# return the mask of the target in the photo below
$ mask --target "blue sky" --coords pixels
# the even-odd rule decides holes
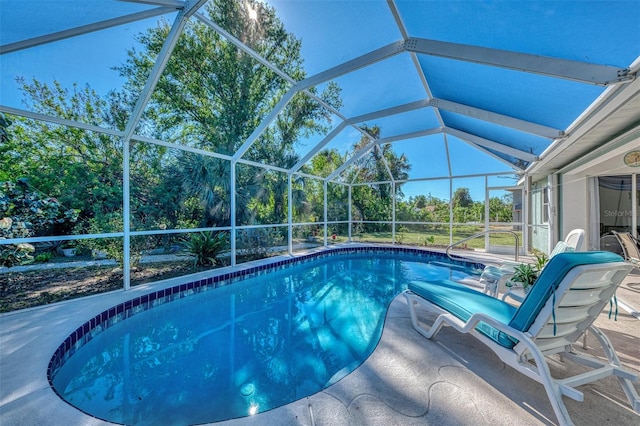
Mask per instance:
[[[47,82],[58,80],[65,87],[71,87],[72,83],[89,84],[100,94],[105,94],[110,90],[121,86],[123,82],[112,67],[123,63],[126,59],[127,50],[135,46],[134,35],[155,24],[158,18],[146,20],[132,23],[55,42],[0,56],[0,104],[19,108],[22,97],[15,80],[18,75],[30,81],[33,78]],[[89,7],[80,8],[76,0],[48,1],[10,0],[0,0],[0,37],[2,45],[39,36],[49,31],[59,31],[116,16],[115,12],[124,13],[132,13],[149,7],[122,2],[104,1],[91,1]],[[168,19],[173,19],[173,15],[167,15]]]
[[[628,66],[640,53],[640,37],[636,37],[640,23],[640,1],[519,2],[507,1],[396,1],[410,36],[464,43],[619,66]],[[604,90],[598,87],[424,55],[419,55],[419,62],[435,96],[488,109],[564,129]],[[268,0],[287,29],[301,39],[305,70],[309,76],[401,39],[386,1],[334,1]],[[134,35],[155,24],[159,17],[0,56],[0,105],[20,107],[20,94],[15,83],[17,75],[50,83],[55,78],[68,88],[74,83],[88,84],[102,95],[124,83],[111,68],[125,62],[127,50],[135,46]],[[79,2],[75,0],[0,0],[0,43],[4,44],[144,9],[151,6],[117,1],[96,0]],[[334,80],[343,88],[343,116],[351,117],[404,103],[425,99],[426,95],[410,56],[405,53]],[[448,173],[444,137],[440,135],[397,142],[394,147],[408,156],[413,167],[410,177],[427,178]],[[508,166],[490,156],[481,153],[455,137],[449,136],[447,140],[450,151],[452,173],[458,175],[508,171]],[[462,128],[472,128],[484,135],[496,137],[502,143],[540,154],[548,144],[549,140],[491,125],[451,113],[442,113],[445,119]],[[381,126],[383,137],[439,126],[439,122],[430,108],[365,123]],[[355,129],[347,128],[329,146],[344,151],[360,138]],[[474,200],[483,196],[482,188],[471,188]],[[448,198],[448,188],[442,189],[432,195]],[[175,15],[165,15],[165,19],[172,21]]]

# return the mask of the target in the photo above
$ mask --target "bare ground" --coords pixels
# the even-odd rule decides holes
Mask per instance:
[[[112,266],[79,267],[55,269],[44,267],[24,272],[11,272],[0,274],[0,312],[7,312],[90,295],[116,290],[123,288],[123,272],[121,268]],[[171,278],[210,269],[212,267],[194,267],[193,262],[165,262],[141,265],[131,270],[131,284],[136,285]]]

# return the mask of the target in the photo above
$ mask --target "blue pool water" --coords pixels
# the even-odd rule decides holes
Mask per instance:
[[[405,254],[365,254],[338,254],[243,280],[156,306],[113,324],[81,346],[53,373],[50,379],[56,392],[69,403],[98,418],[118,423],[142,425],[198,424],[246,416],[277,407],[318,392],[351,372],[371,354],[380,339],[388,304],[413,280],[461,279],[472,272],[462,267],[449,268],[442,262]]]

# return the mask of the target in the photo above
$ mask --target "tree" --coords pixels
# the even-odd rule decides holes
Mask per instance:
[[[249,137],[257,126],[289,89],[289,83],[269,68],[261,65],[202,22],[195,20],[188,24],[179,40],[150,100],[139,128],[158,138],[232,156]],[[239,2],[216,0],[205,6],[208,18],[239,38],[248,46],[296,80],[305,78],[300,52],[301,42],[286,30],[271,7],[259,1]],[[297,93],[278,116],[274,124],[266,130],[245,155],[246,159],[288,168],[297,162],[294,146],[302,135],[322,131],[329,115],[325,108],[303,93]],[[180,153],[176,161],[184,167],[177,170],[185,194],[199,196],[204,205],[203,225],[230,225],[230,165],[211,159],[196,160],[197,166],[189,166],[194,160],[194,154]],[[287,177],[283,174],[269,175],[262,169],[254,167],[238,167],[236,171],[237,221],[243,223],[284,219]],[[130,50],[127,63],[117,69],[128,79],[126,89],[134,99],[140,91],[170,29],[167,21],[161,21],[158,26],[139,36],[138,41],[144,46],[140,51]],[[340,106],[339,91],[333,83],[320,96],[334,106]],[[261,217],[256,216],[256,209],[247,208],[252,201],[270,204],[269,213],[260,210]],[[257,13],[258,19],[252,19],[250,11]]]
[[[470,207],[473,203],[469,190],[469,188],[463,188],[457,188],[453,195],[453,204],[454,208],[457,207]]]
[[[13,137],[0,148],[0,161],[8,166],[3,172],[3,179],[10,180],[28,178],[30,185],[41,192],[57,199],[64,207],[79,210],[81,220],[93,217],[97,214],[121,210],[122,202],[122,143],[120,139],[105,134],[13,116],[13,126],[9,129]],[[74,85],[71,90],[63,88],[56,80],[50,85],[34,80],[28,83],[20,77],[18,81],[24,94],[23,101],[31,111],[107,128],[114,127],[108,118],[108,103],[93,91],[89,86],[81,87]]]
[[[489,211],[490,221],[501,222],[511,222],[513,219],[513,207],[512,194],[508,193],[500,197],[491,197],[489,200]]]
[[[383,182],[392,180],[403,180],[408,178],[408,172],[411,168],[405,155],[397,155],[393,150],[391,144],[385,144],[381,147],[376,144],[360,161],[360,166],[356,172],[359,182]],[[391,184],[387,183],[374,183],[366,186],[359,186],[354,190],[352,199],[357,217],[367,220],[390,220],[391,216],[392,199]],[[370,127],[365,126],[361,128],[373,138],[380,138],[380,128],[376,126]],[[353,147],[354,152],[358,152],[371,142],[370,138],[363,136]],[[403,184],[395,184],[395,194],[396,200],[402,199],[403,195],[401,188]]]

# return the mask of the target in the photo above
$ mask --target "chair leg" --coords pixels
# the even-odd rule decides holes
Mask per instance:
[[[442,314],[438,316],[436,320],[431,326],[427,328],[422,326],[419,321],[415,309],[416,305],[420,304],[420,299],[405,291],[404,295],[407,302],[409,308],[410,316],[414,329],[421,334],[424,338],[430,339],[437,334],[444,324]]]
[[[563,401],[563,392],[561,386],[552,376],[545,357],[531,341],[525,342],[535,362],[537,374],[537,380],[543,385],[560,426],[570,426],[574,425],[571,419],[567,409]],[[578,396],[575,394],[574,399]]]
[[[596,327],[592,325],[589,328],[594,336],[595,336],[600,343],[610,364],[616,367],[622,367],[621,363],[609,338]],[[640,414],[640,397],[636,391],[630,379],[618,374],[615,374],[628,399],[634,411]]]

